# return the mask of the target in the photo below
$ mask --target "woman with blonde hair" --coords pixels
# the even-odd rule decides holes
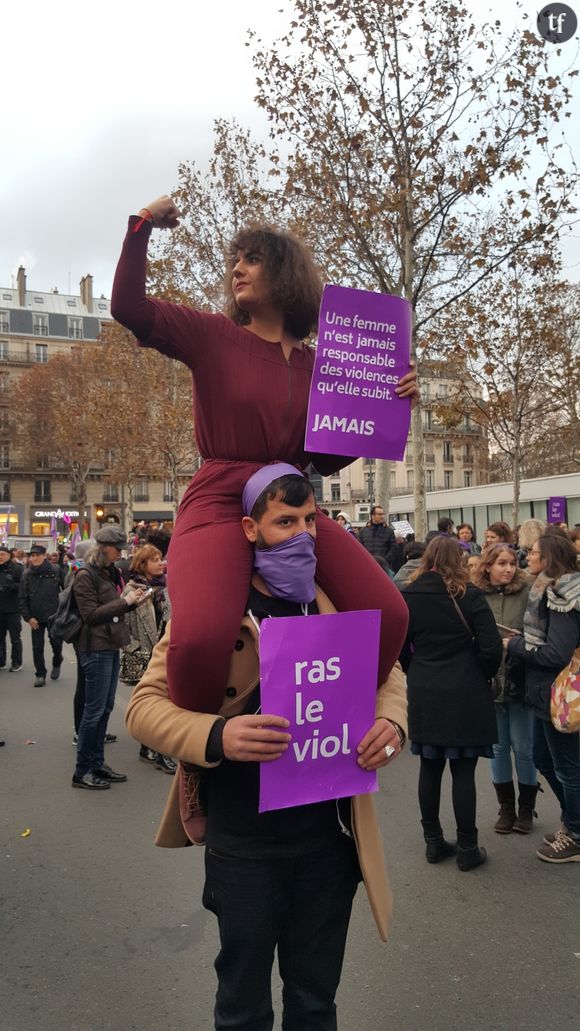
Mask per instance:
[[[155,645],[163,634],[169,618],[169,606],[162,554],[157,548],[147,543],[135,552],[131,561],[128,580],[123,594],[139,589],[145,592],[146,600],[137,608],[129,612],[126,617],[130,633],[130,642],[124,649],[121,664],[121,680],[135,685],[145,673]],[[176,770],[176,765],[171,757],[163,755],[142,744],[140,748],[139,759],[153,765],[161,771],[173,775]]]
[[[496,715],[489,683],[502,661],[502,643],[494,619],[482,593],[468,581],[468,573],[459,543],[454,538],[436,537],[429,543],[420,564],[403,593],[410,615],[408,638],[411,652],[407,673],[411,751],[420,757],[419,801],[428,862],[434,863],[456,853],[459,870],[467,871],[486,862],[486,849],[479,848],[476,815],[475,770],[479,756],[493,757],[492,745],[497,739]],[[447,759],[451,768],[453,806],[457,828],[458,848],[445,841],[439,818],[441,783]]]
[[[493,745],[494,757],[491,762],[491,776],[500,806],[499,815],[494,827],[497,833],[507,834],[513,830],[520,833],[528,833],[532,830],[534,806],[538,789],[536,770],[533,760],[533,711],[524,706],[524,687],[523,672],[504,660],[492,681],[498,728],[498,742]],[[509,546],[498,544],[487,549],[480,561],[473,583],[483,591],[503,638],[508,632],[507,627],[521,633],[532,580],[517,565],[516,553]],[[517,816],[512,767],[512,751],[514,758],[519,790]]]
[[[528,562],[527,557],[529,552],[538,539],[545,533],[546,524],[540,520],[532,518],[522,522],[518,529],[517,534],[518,551],[517,552],[518,565],[523,569],[527,568]]]

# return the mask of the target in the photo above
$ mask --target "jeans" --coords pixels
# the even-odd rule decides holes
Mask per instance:
[[[31,629],[31,633],[33,657],[35,672],[38,677],[46,677],[47,671],[44,654],[45,633],[48,629],[47,623],[39,623],[38,629]],[[60,667],[63,661],[62,648],[62,643],[56,644],[48,633],[48,636],[53,655],[52,660],[52,667]]]
[[[22,665],[21,616],[17,613],[5,613],[0,615],[0,666],[6,665],[7,658],[6,645],[6,634],[9,633],[11,645],[11,663],[14,665]]]
[[[558,799],[561,807],[562,821],[572,836],[580,840],[580,733],[570,734],[561,733],[554,728],[551,722],[535,717],[533,754],[536,767],[546,779]]]
[[[80,659],[80,654],[78,648],[75,643],[74,647],[77,669],[77,675],[75,693],[73,701],[74,728],[77,735],[78,735],[83,713],[85,701],[85,674]]]
[[[105,650],[90,652],[79,652],[79,658],[85,677],[85,703],[78,732],[76,774],[83,777],[87,772],[99,770],[104,765],[104,743],[110,714],[114,707],[119,671],[119,650]]]
[[[518,783],[526,785],[536,785],[537,781],[536,769],[533,760],[533,739],[534,717],[533,711],[517,701],[496,704],[496,712],[499,741],[493,745],[494,757],[491,761],[491,776],[494,784],[504,784],[513,780],[511,753],[513,749]]]
[[[271,1031],[274,1020],[271,993],[271,976],[276,946],[280,973],[283,983],[282,1031],[333,1031],[337,1028],[335,996],[340,980],[352,903],[361,876],[354,843],[347,839],[340,839],[324,850],[289,859],[268,860],[240,858],[219,854],[206,847],[206,878],[202,904],[218,917],[221,948],[215,963],[218,985],[214,1014],[216,1031]]]

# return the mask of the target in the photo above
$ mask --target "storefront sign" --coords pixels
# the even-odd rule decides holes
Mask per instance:
[[[70,519],[78,519],[79,515],[80,515],[79,510],[61,510],[60,508],[56,510],[40,510],[34,511],[34,518],[39,519],[48,519],[52,518],[63,519],[67,518]]]
[[[319,319],[319,331],[315,362],[310,391],[305,448],[309,452],[393,460],[402,460],[406,446],[410,420],[410,401],[397,397],[395,390],[400,380],[409,370],[412,316],[411,303],[400,297],[327,284],[324,290]]]
[[[260,765],[260,812],[377,791],[377,772],[362,770],[357,763],[357,746],[374,723],[377,685],[380,612],[369,610],[314,616],[267,619],[262,624],[260,638],[261,713],[283,716],[289,720],[290,746],[280,759]]]

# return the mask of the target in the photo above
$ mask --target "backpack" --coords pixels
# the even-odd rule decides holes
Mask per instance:
[[[48,620],[49,637],[56,643],[74,643],[78,640],[83,626],[83,622],[78,609],[73,589],[75,577],[80,570],[76,570],[73,574],[69,583],[60,593],[58,605],[56,611]],[[98,574],[90,567],[83,566],[91,575],[97,587]]]

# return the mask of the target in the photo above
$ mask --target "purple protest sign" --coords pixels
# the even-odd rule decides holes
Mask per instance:
[[[305,443],[305,451],[394,460],[402,460],[408,436],[410,417],[410,401],[396,397],[395,389],[401,377],[409,371],[412,313],[410,302],[399,297],[327,284],[324,289],[319,319],[319,331],[314,370],[311,383]]]
[[[374,722],[377,685],[380,612],[370,610],[326,615],[269,619],[262,622],[260,639],[261,712],[285,716],[289,721],[292,740],[288,749],[280,759],[260,766],[260,812],[377,791],[377,773],[362,770],[357,763],[357,746]]]
[[[552,524],[562,522],[566,522],[567,514],[567,502],[565,497],[554,496],[549,498],[548,500],[547,523]]]

